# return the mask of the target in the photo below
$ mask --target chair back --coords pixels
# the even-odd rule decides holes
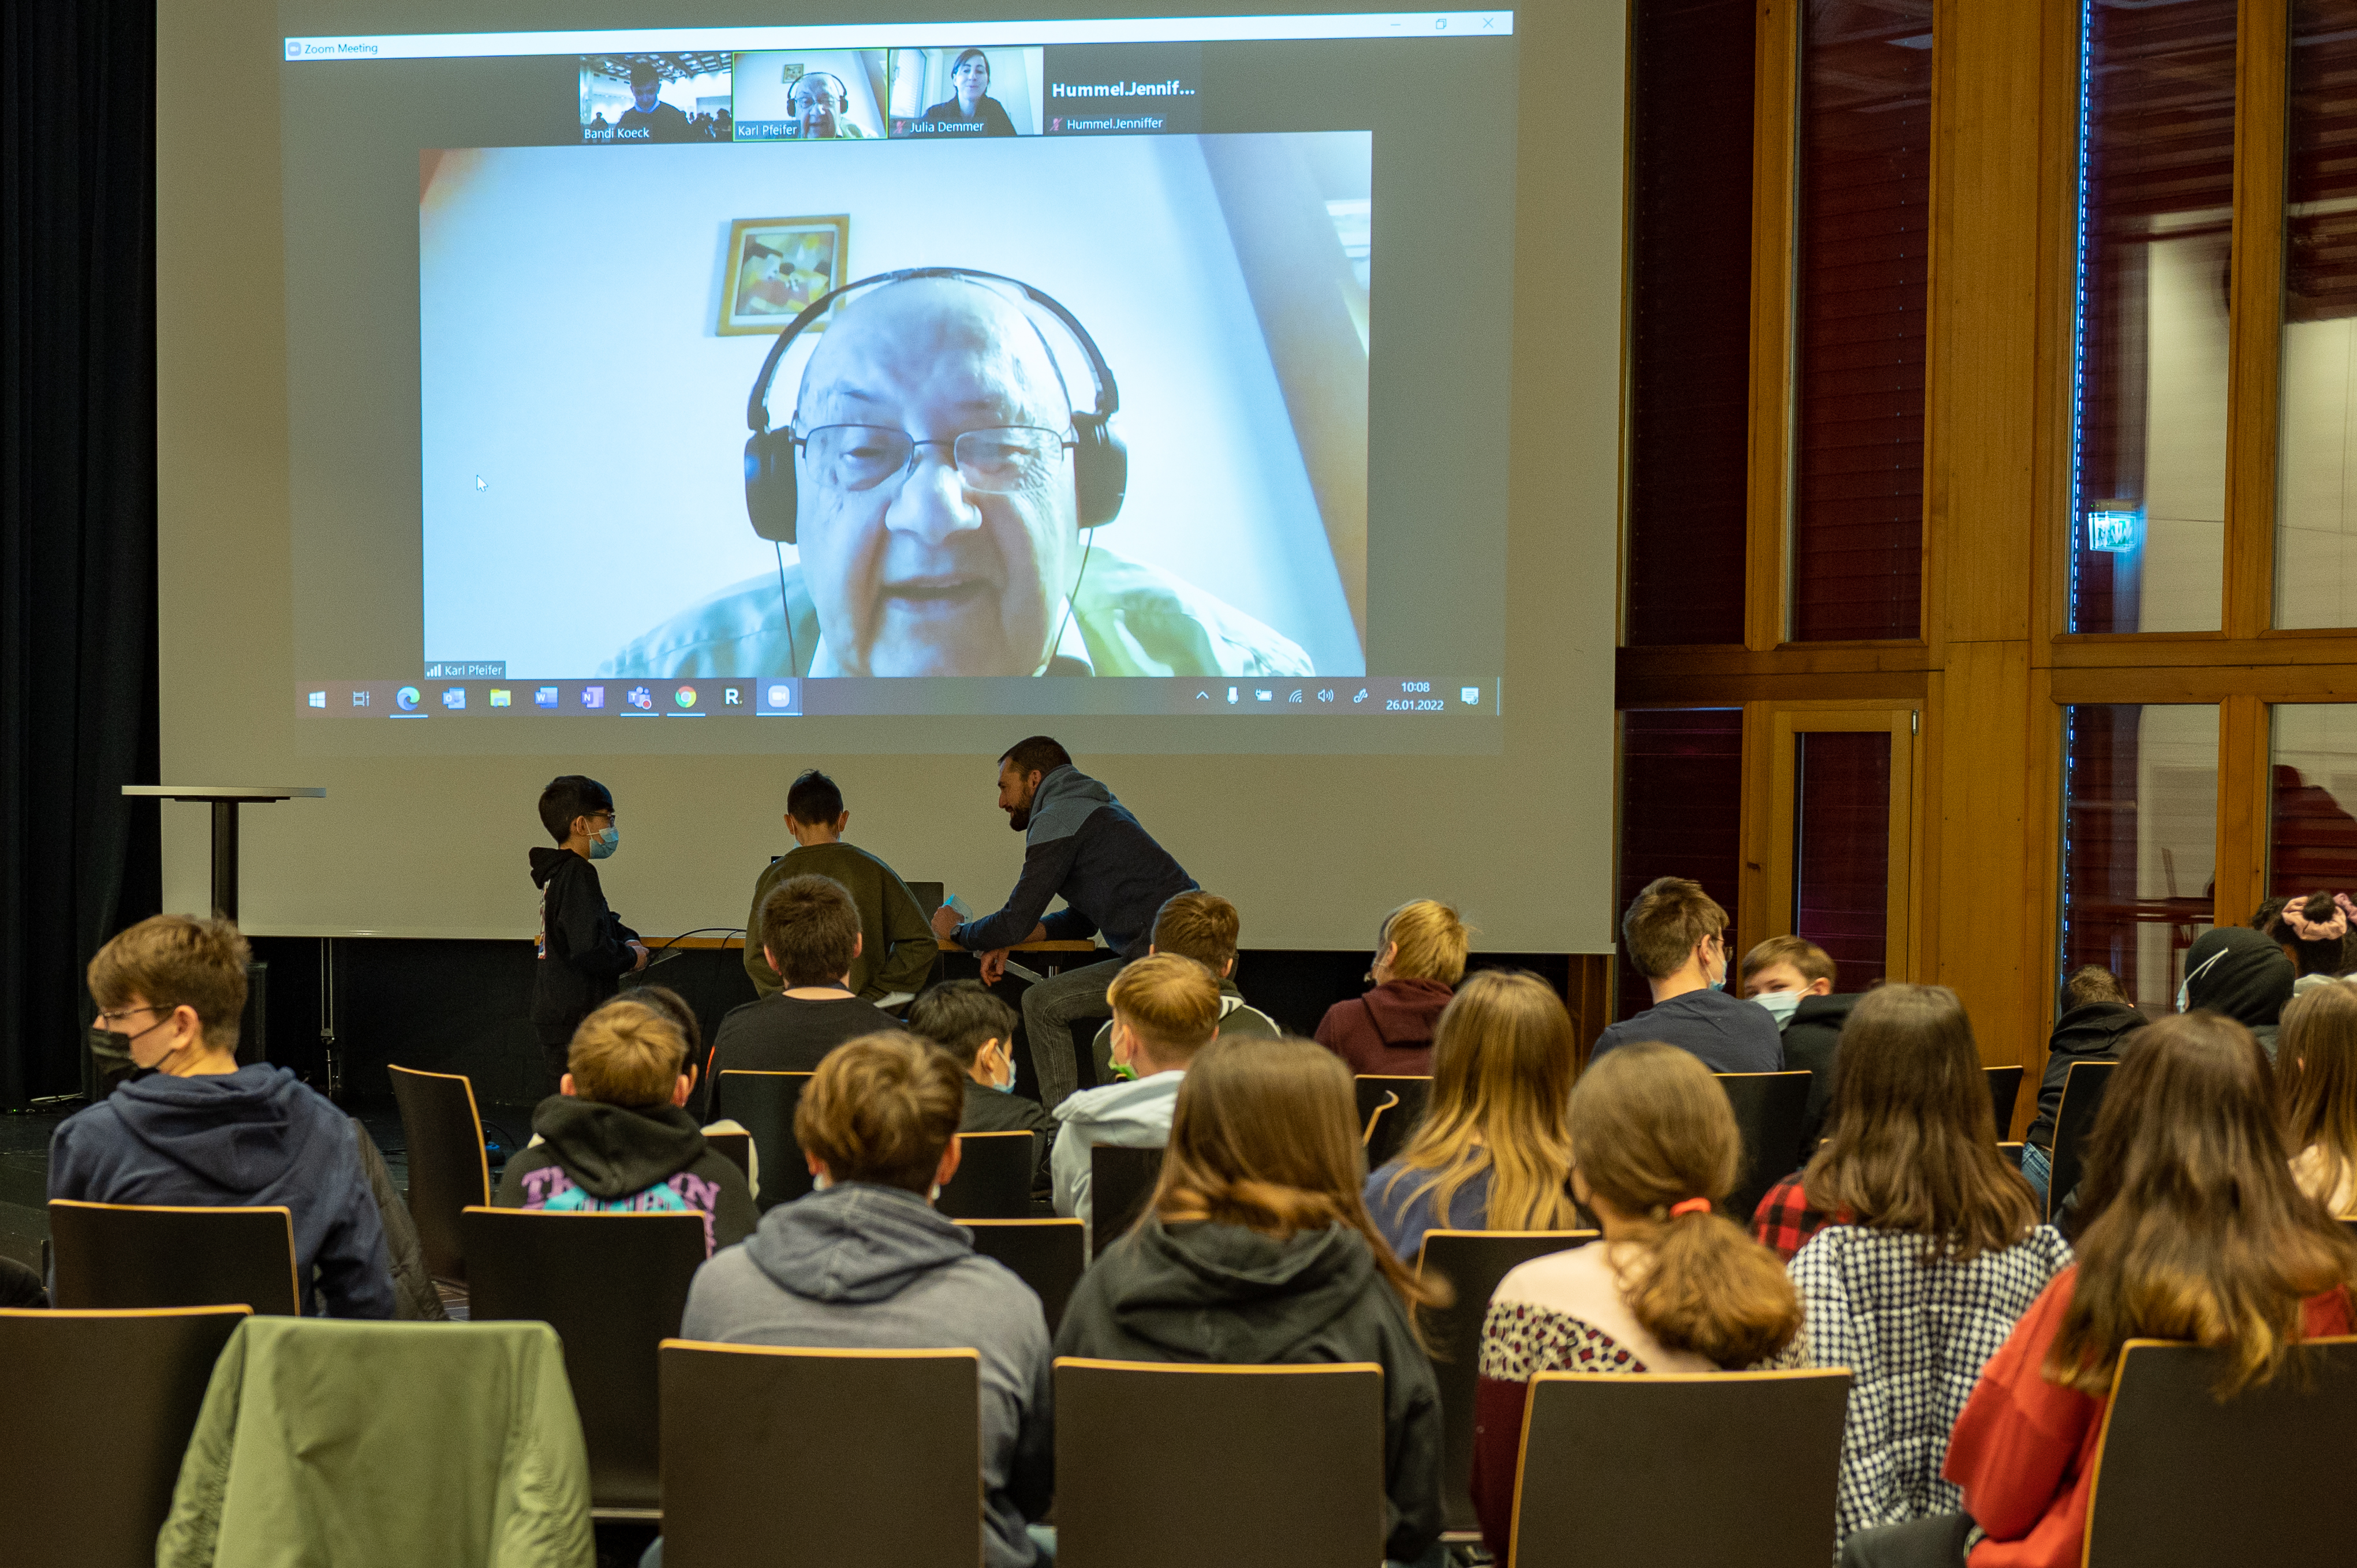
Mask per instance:
[[[12,1398],[9,1418],[0,1423],[0,1563],[98,1568],[151,1568],[156,1541],[218,1354],[248,1310],[239,1305],[119,1311],[0,1310],[0,1366],[7,1367]]]
[[[1102,1248],[1126,1232],[1144,1210],[1159,1178],[1164,1146],[1132,1148],[1099,1144],[1091,1147],[1090,1227],[1094,1245]]]
[[[2024,1145],[2022,1142],[2000,1142],[1996,1146],[1999,1155],[2008,1165],[2017,1170],[2020,1168],[2022,1163]]]
[[[1736,1187],[1717,1210],[1748,1229],[1757,1206],[1770,1187],[1798,1167],[1795,1155],[1802,1141],[1813,1074],[1803,1070],[1770,1073],[1720,1073],[1713,1075],[1729,1098],[1742,1143],[1742,1162]]]
[[[778,1205],[809,1194],[814,1183],[793,1130],[794,1115],[813,1073],[726,1069],[716,1075],[710,1119],[731,1118],[744,1125],[757,1152],[761,1178],[757,1205],[763,1213]]]
[[[2009,1139],[2025,1069],[2018,1064],[1985,1067],[1985,1072],[1991,1097],[1996,1138],[2001,1142]]]
[[[1479,1530],[1469,1489],[1481,1332],[1491,1298],[1508,1272],[1535,1258],[1581,1246],[1598,1238],[1595,1230],[1485,1231],[1437,1230],[1426,1232],[1416,1262],[1419,1276],[1437,1275],[1449,1282],[1453,1298],[1448,1305],[1428,1309],[1424,1317],[1436,1351],[1433,1365],[1440,1393],[1444,1423],[1443,1495],[1446,1530],[1461,1533]]]
[[[2346,1484],[2340,1459],[2357,1427],[2357,1338],[2312,1341],[2273,1381],[2219,1402],[2212,1392],[2225,1366],[2224,1352],[2179,1344],[2132,1339],[2123,1349],[2094,1462],[2084,1560],[2088,1568],[2186,1568],[2190,1565],[2342,1561],[2357,1533],[2357,1491]]]
[[[1547,1371],[1532,1379],[1513,1504],[1512,1563],[1519,1568],[1649,1568],[1664,1563],[1742,1563],[1747,1568],[1823,1568],[1835,1555],[1836,1486],[1850,1372],[1836,1369],[1776,1372],[1605,1377]]]
[[[1384,1075],[1360,1075],[1353,1079],[1368,1166],[1370,1173],[1396,1156],[1421,1122],[1427,1108],[1432,1080],[1428,1076]]]
[[[664,1568],[726,1568],[786,1563],[978,1564],[982,1556],[979,1355],[974,1349],[823,1349],[714,1344],[671,1339],[661,1347],[663,1544]]]
[[[1370,1568],[1383,1560],[1385,1530],[1382,1369],[1373,1363],[1249,1366],[1116,1362],[1067,1358],[1055,1361],[1058,1568],[1196,1568],[1217,1561],[1285,1564],[1288,1568]]]
[[[283,1206],[246,1208],[137,1206],[53,1199],[48,1204],[54,1275],[52,1303],[64,1309],[151,1309],[243,1305],[258,1315],[301,1316],[290,1210]]]
[[[707,1145],[728,1160],[749,1179],[751,1175],[751,1138],[748,1132],[713,1132],[707,1131],[705,1134]]]
[[[955,1176],[942,1187],[934,1207],[941,1214],[952,1219],[1028,1219],[1031,1213],[1030,1197],[1037,1161],[1037,1141],[1032,1132],[1009,1131],[960,1133],[961,1162]]]
[[[2046,1215],[2050,1219],[2066,1197],[2076,1188],[2083,1174],[2084,1155],[2108,1079],[2118,1063],[2104,1061],[2073,1061],[2067,1069],[2062,1093],[2057,1107]]]
[[[472,1269],[468,1311],[471,1321],[530,1320],[550,1323],[562,1340],[565,1367],[587,1444],[593,1506],[602,1510],[655,1509],[661,1498],[658,1348],[678,1335],[692,1278],[708,1254],[710,1217],[694,1212],[569,1212],[475,1207],[460,1217]]]
[[[460,1284],[468,1280],[458,1217],[467,1207],[490,1205],[491,1193],[484,1136],[471,1082],[465,1075],[422,1071],[392,1065],[388,1069],[399,1107],[407,1147],[408,1203],[431,1276]]]
[[[1083,1223],[1076,1219],[978,1219],[958,1221],[971,1232],[976,1254],[995,1260],[1018,1275],[1039,1296],[1050,1337],[1057,1332],[1072,1292],[1087,1266]]]

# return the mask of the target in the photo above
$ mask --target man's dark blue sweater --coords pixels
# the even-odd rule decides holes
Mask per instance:
[[[285,1069],[255,1063],[232,1073],[184,1078],[156,1074],[124,1084],[107,1099],[65,1120],[51,1137],[48,1197],[118,1204],[226,1207],[285,1206],[291,1213],[296,1271],[306,1314],[315,1312],[313,1272],[328,1315],[341,1317],[391,1318],[396,1305],[381,1217],[361,1165],[353,1125],[336,1107]]]
[[[1016,887],[1000,912],[959,926],[953,939],[971,952],[1004,949],[1028,940],[1035,925],[1044,924],[1049,940],[1082,940],[1102,932],[1106,945],[1125,960],[1145,956],[1158,911],[1168,899],[1199,886],[1103,785],[1066,763],[1043,776],[1029,810],[1025,862]],[[1048,905],[1060,895],[1069,907],[1047,916]]]

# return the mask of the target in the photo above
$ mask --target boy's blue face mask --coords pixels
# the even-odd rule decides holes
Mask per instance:
[[[1767,1010],[1776,1020],[1780,1027],[1790,1022],[1805,993],[1796,991],[1786,991],[1763,993],[1749,999]]]
[[[615,854],[619,846],[619,826],[610,823],[601,831],[593,836],[587,856],[592,860],[602,860]]]

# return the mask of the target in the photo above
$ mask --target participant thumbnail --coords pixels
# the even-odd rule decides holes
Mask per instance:
[[[579,59],[581,141],[595,145],[671,144],[733,140],[730,55],[723,50],[683,53],[584,56]]]
[[[888,51],[888,104],[892,136],[1005,137],[1042,134],[1042,50],[1038,48],[896,48]]]
[[[423,657],[498,660],[514,680],[1035,675],[1282,677],[1365,673],[1368,299],[1348,242],[1369,230],[1372,136],[1343,134],[933,138],[665,149],[625,157],[580,147],[510,147],[430,154],[420,213]],[[788,334],[795,306],[852,283],[829,313]],[[572,245],[621,223],[628,243]]]
[[[1048,134],[1194,134],[1201,129],[1202,47],[1199,42],[1057,46],[1044,51]]]
[[[734,59],[736,139],[741,142],[866,140],[885,136],[884,93],[886,50],[798,50],[738,53]]]

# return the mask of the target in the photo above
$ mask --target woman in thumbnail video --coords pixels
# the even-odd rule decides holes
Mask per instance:
[[[981,134],[988,136],[1013,136],[1018,134],[1003,106],[988,94],[991,67],[983,49],[969,48],[958,56],[950,73],[956,96],[929,108],[922,118],[926,124],[965,130],[979,122]]]

